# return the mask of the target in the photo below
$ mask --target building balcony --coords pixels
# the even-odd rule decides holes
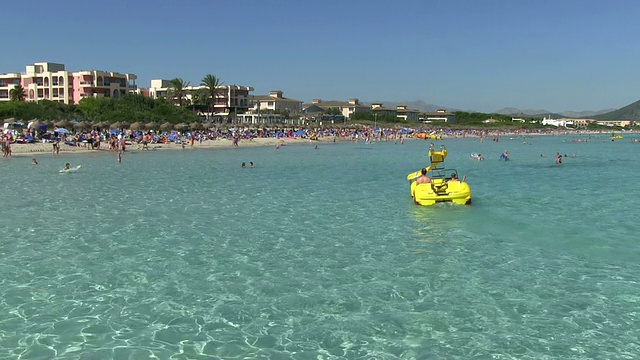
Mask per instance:
[[[91,81],[81,81],[80,84],[82,86],[93,86],[93,82]]]

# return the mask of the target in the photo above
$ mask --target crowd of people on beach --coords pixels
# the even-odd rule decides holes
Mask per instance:
[[[362,141],[366,143],[377,141],[393,141],[397,143],[404,143],[405,139],[416,138],[419,133],[436,134],[440,138],[455,138],[478,137],[483,142],[488,139],[498,142],[501,137],[510,137],[534,135],[565,135],[571,133],[568,129],[518,129],[514,130],[494,129],[458,129],[428,126],[418,127],[375,127],[360,125],[309,128],[291,125],[263,126],[239,124],[230,128],[212,128],[180,131],[174,130],[135,130],[126,128],[114,129],[101,129],[96,127],[73,132],[40,127],[36,129],[4,129],[1,144],[4,157],[10,157],[12,153],[11,144],[28,142],[51,143],[53,155],[59,154],[63,144],[67,150],[71,148],[93,150],[102,150],[102,144],[106,143],[109,151],[118,153],[118,160],[121,161],[121,153],[130,147],[134,149],[147,150],[152,146],[156,148],[169,143],[191,148],[206,141],[229,140],[232,147],[238,147],[242,141],[254,141],[254,139],[291,139],[320,140],[329,137],[336,141]],[[503,160],[509,159],[508,154],[503,154]],[[283,144],[276,144],[276,151]],[[477,155],[476,160],[485,158]]]

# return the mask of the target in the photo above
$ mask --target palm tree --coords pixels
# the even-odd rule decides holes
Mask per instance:
[[[16,85],[13,89],[10,90],[10,100],[13,101],[24,101],[25,96],[25,92],[24,88],[20,85]]]
[[[218,87],[222,84],[219,78],[212,74],[207,74],[201,81],[200,85],[203,86],[202,91],[202,96],[205,102],[209,104],[210,108],[209,109],[212,115],[216,99],[216,96],[219,91]]]
[[[170,99],[175,102],[177,101],[178,105],[182,106],[184,100],[186,96],[186,89],[189,85],[189,83],[180,78],[175,78],[170,80],[168,85],[167,96]]]

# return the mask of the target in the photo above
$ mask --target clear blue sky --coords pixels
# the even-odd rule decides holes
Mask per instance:
[[[543,109],[554,112],[619,108],[640,99],[639,63],[640,1],[548,0],[389,1],[307,0],[191,0],[37,1],[6,1],[2,5],[0,73],[25,71],[25,65],[40,61],[64,63],[70,71],[95,69],[138,74],[138,87],[149,87],[151,79],[179,77],[197,86],[206,74],[215,74],[225,84],[252,86],[256,95],[266,94],[271,90],[283,90],[286,97],[308,102],[312,99],[404,102],[419,100],[449,108],[490,112],[506,107],[525,109]]]

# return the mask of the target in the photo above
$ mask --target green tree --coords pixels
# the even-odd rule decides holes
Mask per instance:
[[[21,85],[17,85],[12,89],[10,91],[10,100],[13,101],[20,101],[20,102],[24,101],[25,95],[25,90]]]
[[[342,113],[339,108],[335,107],[332,107],[325,110],[325,114],[332,115],[341,115]]]
[[[217,95],[219,91],[218,87],[222,84],[219,78],[212,74],[207,74],[201,81],[200,85],[203,86],[200,96],[204,103],[209,105],[209,112],[213,113],[214,108]]]
[[[168,85],[167,96],[170,101],[172,101],[182,107],[187,94],[186,88],[190,85],[189,82],[185,82],[182,78],[175,78],[170,80]]]

